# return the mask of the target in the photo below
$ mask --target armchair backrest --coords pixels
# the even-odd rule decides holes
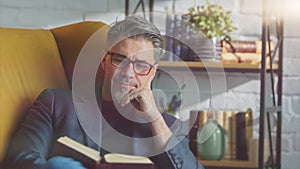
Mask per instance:
[[[88,39],[89,38],[98,30],[103,27],[105,26],[107,25],[101,22],[80,22],[82,23],[78,23],[61,27],[56,28],[51,30],[56,40],[62,59],[69,85],[71,86],[74,66],[77,58],[81,50],[81,49]],[[97,35],[98,38],[100,33],[101,38],[104,38],[103,39],[99,45],[104,46],[106,41],[106,34],[107,29],[105,28],[106,31],[100,31]]]
[[[9,141],[12,135],[17,128],[19,123],[23,118],[27,111],[41,91],[47,88],[70,88],[71,84],[73,70],[75,62],[81,48],[90,36],[98,29],[105,25],[103,22],[83,22],[75,24],[69,25],[50,30],[38,29],[0,28],[0,169],[1,167]],[[103,35],[103,42],[107,36]]]

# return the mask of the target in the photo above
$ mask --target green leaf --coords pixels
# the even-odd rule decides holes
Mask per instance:
[[[188,11],[190,13],[184,14],[189,16],[191,24],[200,29],[209,37],[215,36],[218,38],[228,36],[229,33],[237,29],[233,24],[233,23],[230,17],[231,17],[231,11],[223,9],[222,5],[216,4],[210,4],[210,0],[206,0],[206,4],[204,5],[197,5],[199,6],[189,8]]]

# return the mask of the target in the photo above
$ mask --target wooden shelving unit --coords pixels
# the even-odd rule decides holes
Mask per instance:
[[[270,63],[266,64],[262,67],[261,63],[256,64],[240,63],[233,63],[211,62],[188,61],[170,62],[166,61],[159,61],[159,69],[170,70],[179,70],[183,69],[187,70],[189,69],[199,71],[222,71],[226,72],[249,73],[261,73],[261,71],[272,72],[277,72],[283,68],[279,65],[283,63],[273,63],[271,67]],[[257,162],[237,160],[222,160],[218,161],[210,160],[204,160],[198,159],[203,166],[207,169],[237,169],[241,168],[246,169],[260,169],[265,168],[262,166],[267,166],[267,163],[260,164]],[[278,108],[269,108],[264,107],[264,113],[268,112],[281,111],[280,107]],[[281,92],[277,94],[281,95]]]
[[[259,63],[255,64],[243,63],[232,63],[212,62],[205,62],[191,61],[185,62],[181,61],[175,62],[161,61],[159,62],[159,66],[160,68],[169,69],[177,69],[188,68],[192,70],[201,70],[205,71],[207,69],[212,70],[216,70],[230,72],[256,72],[256,73],[260,72],[261,68],[261,64]],[[276,71],[278,68],[278,64],[276,63],[272,65],[272,69]],[[270,64],[269,64],[265,66],[267,70],[270,70],[271,68]]]
[[[258,168],[258,166],[257,162],[246,161],[234,160],[222,160],[218,161],[210,160],[199,160],[201,164],[202,164],[206,167],[213,168],[243,168],[247,169]]]
[[[282,105],[282,86],[283,64],[283,32],[284,30],[283,15],[282,10],[276,14],[277,42],[275,49],[271,57],[272,59],[278,52],[278,63],[271,63],[267,62],[267,55],[268,41],[270,41],[270,5],[276,3],[280,3],[281,1],[262,0],[262,33],[261,38],[262,42],[261,63],[258,64],[234,63],[206,62],[173,62],[161,61],[159,64],[159,68],[166,70],[176,70],[185,69],[205,71],[219,71],[232,72],[247,73],[247,72],[260,74],[260,97],[259,128],[259,143],[258,162],[243,161],[233,160],[211,161],[200,160],[201,164],[203,164],[206,169],[239,169],[237,168],[254,169],[273,168],[280,169],[281,167],[281,147],[282,113],[281,107]],[[266,100],[266,74],[270,74],[271,79],[272,97],[273,107],[266,107],[265,98]],[[273,145],[273,141],[277,142],[275,150],[270,146],[270,162],[268,159],[264,159],[264,146],[265,130],[267,131],[269,140],[269,145]],[[276,141],[272,139],[270,125],[270,119],[269,114],[276,112],[277,118],[277,122]],[[275,85],[274,79],[275,73],[278,79]],[[267,121],[267,125],[265,125],[265,120]],[[268,165],[265,161],[269,161]],[[274,89],[276,85],[277,89]]]

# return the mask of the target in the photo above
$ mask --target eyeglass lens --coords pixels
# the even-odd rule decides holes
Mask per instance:
[[[146,73],[147,75],[153,66],[150,64],[146,62],[142,61],[134,61],[130,60],[127,56],[120,54],[111,52],[107,53],[111,56],[111,64],[115,66],[120,68],[124,68],[128,66],[131,62],[133,64],[134,70],[136,73],[145,75]]]

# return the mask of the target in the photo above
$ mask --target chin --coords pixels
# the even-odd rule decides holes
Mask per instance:
[[[127,93],[123,92],[117,91],[116,93],[115,91],[113,95],[112,93],[112,98],[114,103],[117,104],[119,104],[120,105],[123,98],[126,94]]]

